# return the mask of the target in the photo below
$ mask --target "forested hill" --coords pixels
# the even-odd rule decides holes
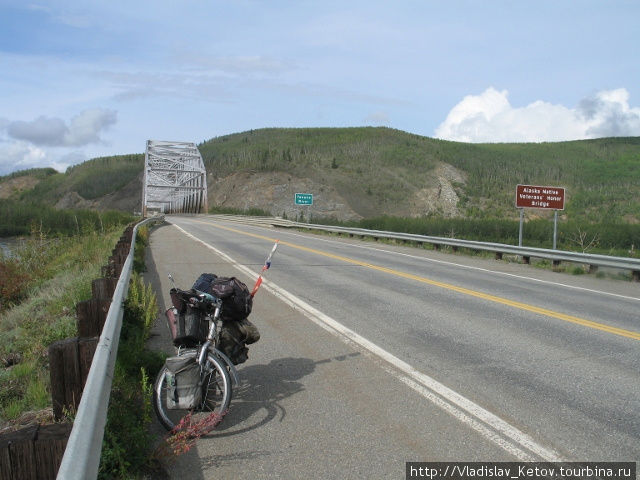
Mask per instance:
[[[515,189],[518,183],[566,187],[567,203],[564,215],[569,218],[600,222],[605,221],[640,222],[640,137],[614,138],[552,143],[508,144],[469,144],[438,140],[391,129],[367,128],[267,129],[255,130],[214,138],[199,145],[208,173],[210,205],[240,208],[258,207],[277,215],[286,213],[292,202],[291,191],[314,193],[315,214],[348,218],[388,215],[407,216],[441,216],[471,218],[516,218]],[[48,170],[27,171],[0,178],[0,198],[70,207],[139,209],[144,154],[134,154],[89,160],[62,173]]]

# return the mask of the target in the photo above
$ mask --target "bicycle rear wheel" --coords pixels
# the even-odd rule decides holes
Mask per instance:
[[[214,428],[220,421],[230,404],[232,393],[232,386],[226,366],[217,358],[209,353],[202,375],[202,401],[198,407],[190,410],[180,409],[169,409],[167,405],[168,392],[167,377],[168,368],[164,365],[156,378],[153,395],[153,406],[159,421],[167,430],[172,431],[177,425],[181,429],[185,429],[195,436],[204,435]],[[197,363],[197,351],[191,350],[182,355],[186,357],[191,355]]]

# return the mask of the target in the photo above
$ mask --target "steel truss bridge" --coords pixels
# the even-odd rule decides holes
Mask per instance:
[[[147,216],[147,211],[156,211],[164,213],[206,213],[208,209],[207,196],[206,173],[201,155],[195,143],[148,140],[145,155],[145,167],[144,171],[142,209],[143,216]]]

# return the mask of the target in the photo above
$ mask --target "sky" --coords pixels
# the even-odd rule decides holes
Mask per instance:
[[[544,142],[615,136],[640,136],[640,63],[638,59],[640,4],[637,0],[519,0],[353,0],[172,0],[91,0],[0,0],[0,175],[27,168],[52,167],[63,172],[68,166],[101,156],[144,152],[148,139],[199,143],[218,136],[267,127],[337,127],[384,126],[424,136],[467,142]]]

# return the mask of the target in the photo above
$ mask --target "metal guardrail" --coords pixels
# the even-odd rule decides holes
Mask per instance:
[[[127,295],[132,270],[136,236],[139,227],[151,222],[158,221],[164,217],[152,217],[139,223],[134,227],[130,250],[125,262],[114,292],[113,297],[94,356],[75,418],[73,426],[57,476],[61,480],[81,480],[97,478],[109,400],[123,316],[123,303]]]
[[[316,230],[353,236],[368,237],[379,239],[399,240],[408,242],[425,243],[440,246],[448,246],[454,248],[464,248],[473,250],[493,252],[500,257],[505,253],[522,257],[528,262],[531,257],[549,260],[557,264],[562,261],[589,265],[595,267],[605,267],[631,271],[635,281],[640,281],[640,259],[593,254],[529,247],[524,247],[495,243],[464,240],[459,239],[393,232],[302,223],[288,220],[270,217],[244,217],[228,215],[217,215],[216,217],[231,220],[235,219],[250,223],[265,224],[286,228],[301,228],[311,230]]]

